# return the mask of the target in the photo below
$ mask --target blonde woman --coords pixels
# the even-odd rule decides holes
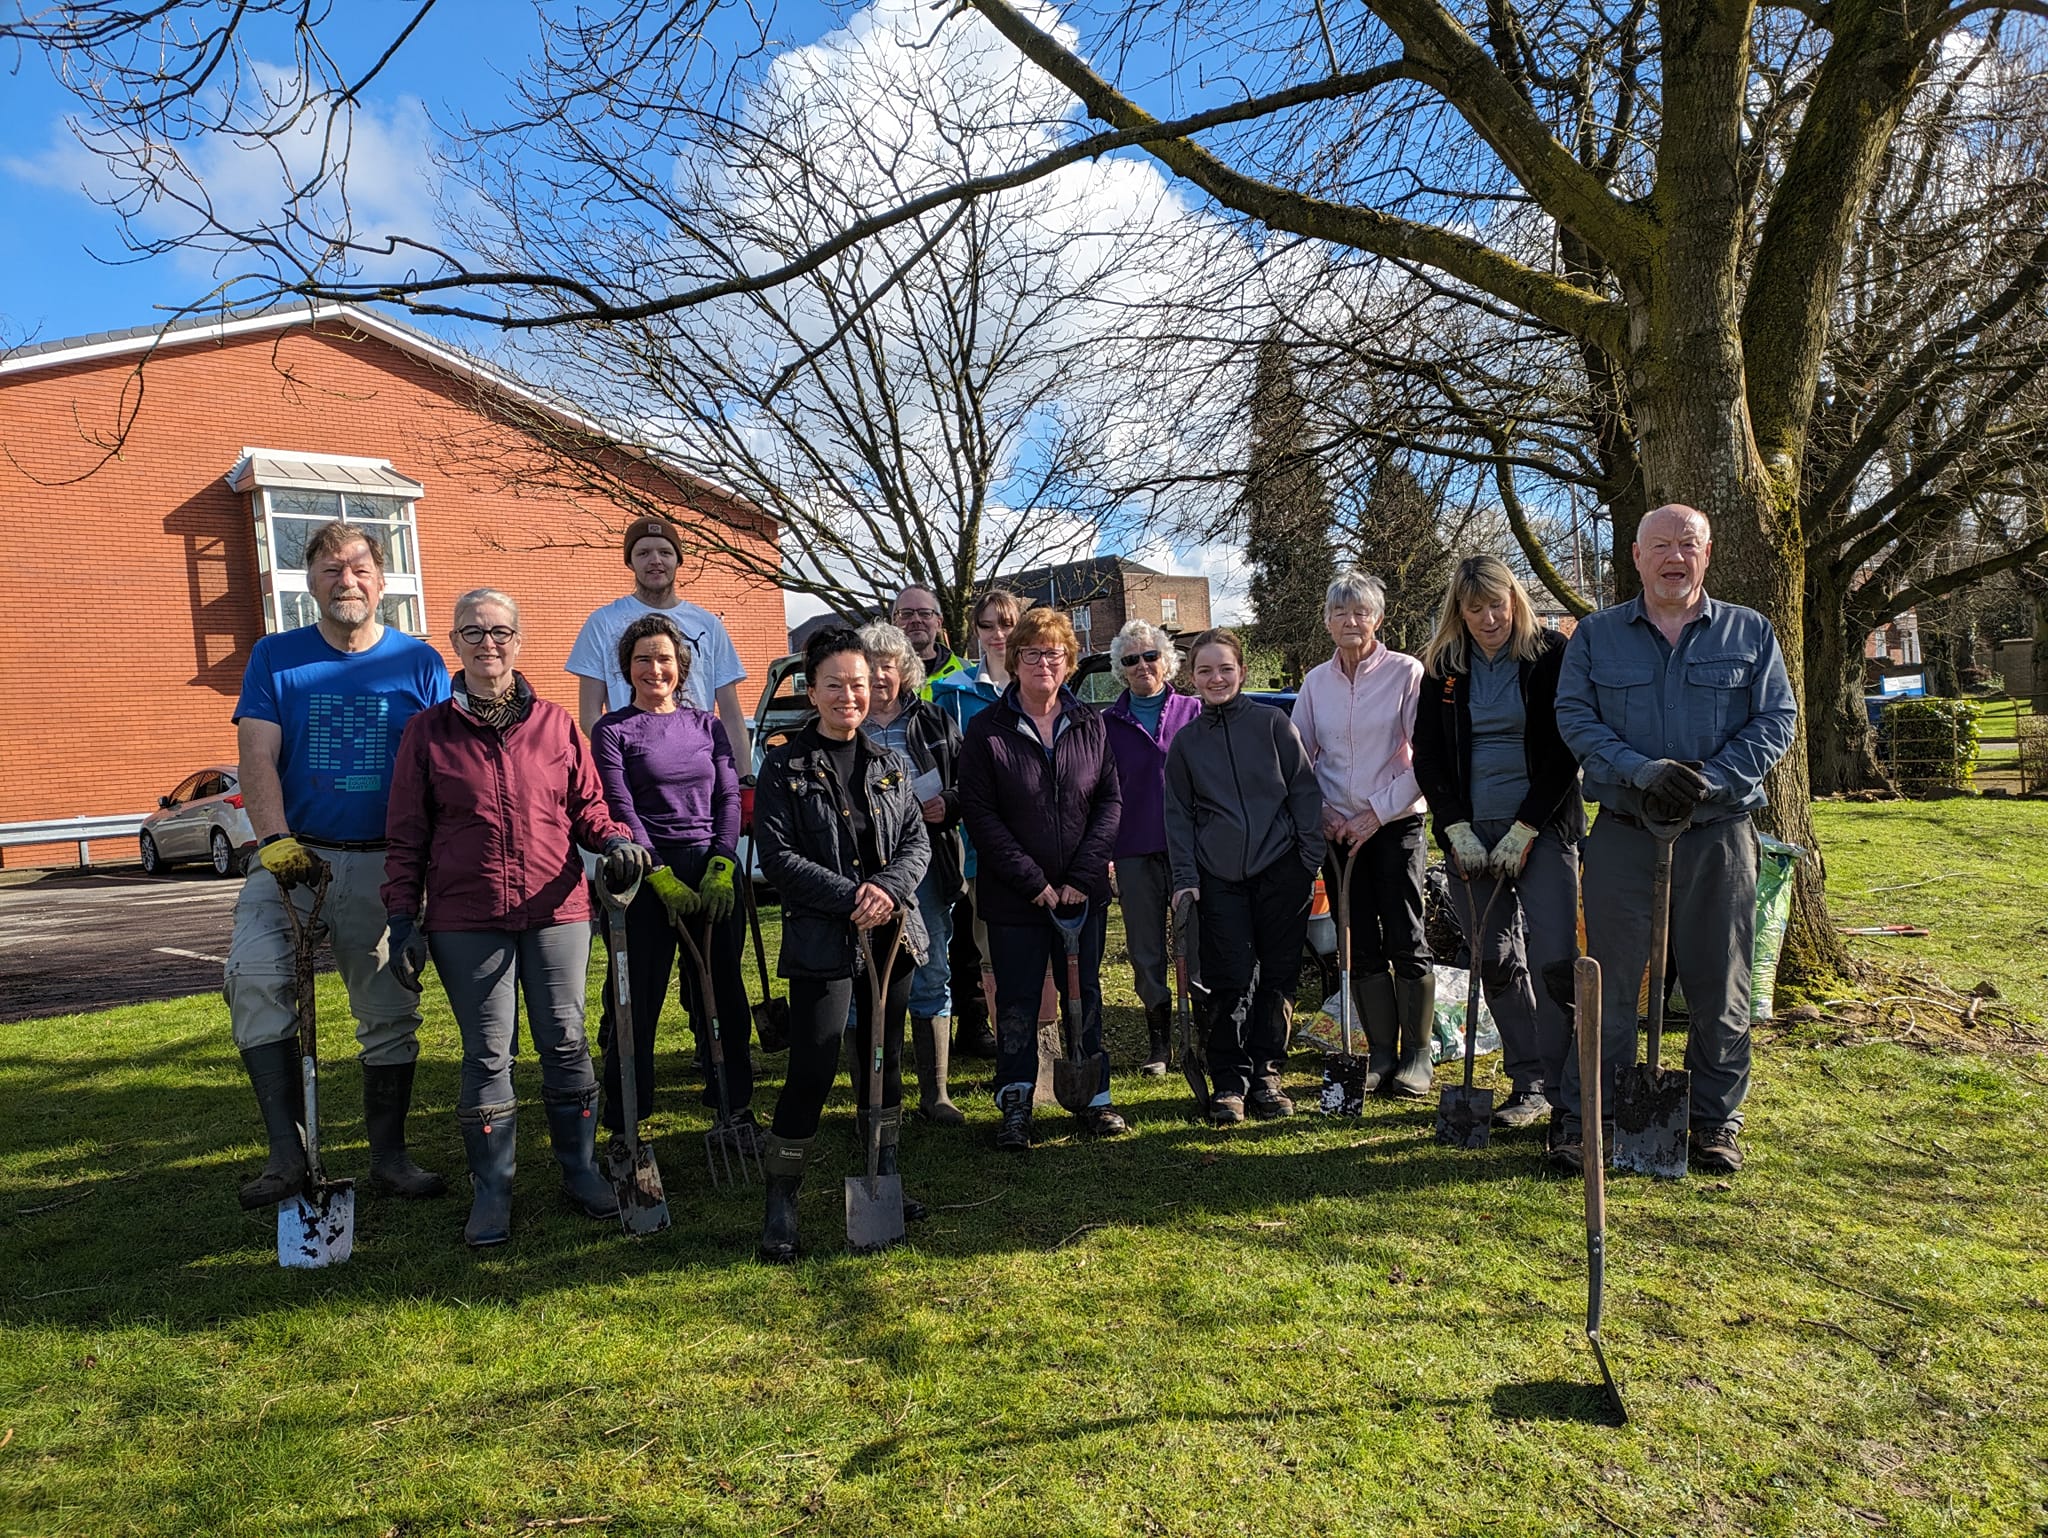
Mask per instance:
[[[1561,1008],[1539,984],[1543,965],[1575,956],[1579,841],[1584,828],[1576,762],[1559,733],[1553,709],[1566,638],[1539,627],[1527,595],[1509,567],[1494,555],[1476,555],[1461,561],[1450,579],[1435,632],[1423,650],[1424,682],[1414,735],[1414,764],[1453,876],[1453,907],[1500,1031],[1512,1095],[1493,1113],[1496,1124],[1520,1128],[1545,1116],[1561,1082],[1569,1031]],[[1476,936],[1470,926],[1482,914],[1485,922]]]

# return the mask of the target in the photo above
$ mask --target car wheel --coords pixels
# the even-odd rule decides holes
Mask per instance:
[[[211,862],[217,876],[230,877],[241,874],[241,861],[230,840],[223,830],[215,828],[211,834],[210,845]]]
[[[168,862],[163,860],[153,837],[145,831],[139,836],[140,859],[142,868],[145,874],[154,876],[162,873],[168,869]]]

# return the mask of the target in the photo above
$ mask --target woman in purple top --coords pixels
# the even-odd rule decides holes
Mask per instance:
[[[693,656],[672,621],[653,614],[629,624],[618,642],[617,664],[633,691],[632,704],[601,717],[592,730],[592,748],[609,808],[660,861],[625,915],[639,1119],[653,1112],[655,1030],[681,946],[676,926],[685,926],[707,953],[724,1051],[724,1124],[735,1143],[752,1149],[760,1137],[750,1107],[754,1083],[748,1042],[749,1002],[741,971],[741,925],[734,915],[740,808],[737,763],[718,716],[687,703],[684,691]],[[604,1055],[605,1125],[615,1132],[624,1130],[609,988],[599,1040]],[[708,1020],[694,966],[684,957],[683,990],[696,1038],[698,1059],[709,1079]],[[707,1083],[704,1104],[718,1107],[718,1085]]]
[[[1123,799],[1114,857],[1117,885],[1136,990],[1146,1013],[1149,1043],[1142,1073],[1157,1077],[1166,1073],[1173,1014],[1166,941],[1167,914],[1172,887],[1164,818],[1165,768],[1168,750],[1176,733],[1202,711],[1200,698],[1173,690],[1169,681],[1180,669],[1180,657],[1169,635],[1145,620],[1132,620],[1110,642],[1111,669],[1125,680],[1127,690],[1103,711]],[[1191,968],[1196,955],[1193,923],[1186,938]]]

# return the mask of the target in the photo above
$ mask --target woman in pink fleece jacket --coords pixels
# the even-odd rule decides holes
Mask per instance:
[[[1384,589],[1378,579],[1355,570],[1342,573],[1326,591],[1325,622],[1337,650],[1332,659],[1307,672],[1292,717],[1316,772],[1324,803],[1323,830],[1329,846],[1324,875],[1335,894],[1346,857],[1356,848],[1349,899],[1353,980],[1368,1042],[1367,1091],[1409,1098],[1426,1097],[1432,1082],[1431,1038],[1435,983],[1423,923],[1423,882],[1426,865],[1425,804],[1414,772],[1412,742],[1423,670],[1417,658],[1389,650],[1376,637],[1384,614]]]

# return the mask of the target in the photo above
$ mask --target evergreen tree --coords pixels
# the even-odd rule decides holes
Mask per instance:
[[[1395,651],[1419,652],[1433,631],[1454,561],[1440,534],[1437,503],[1406,467],[1390,460],[1378,467],[1360,513],[1355,542],[1358,567],[1380,579],[1386,588],[1386,615],[1378,639]]]
[[[1259,346],[1250,412],[1251,437],[1247,478],[1243,499],[1251,577],[1250,596],[1261,644],[1279,653],[1286,686],[1297,686],[1307,668],[1326,656],[1330,646],[1323,623],[1324,596],[1336,569],[1330,542],[1334,511],[1316,455],[1307,404],[1297,388],[1285,345],[1271,334]]]

